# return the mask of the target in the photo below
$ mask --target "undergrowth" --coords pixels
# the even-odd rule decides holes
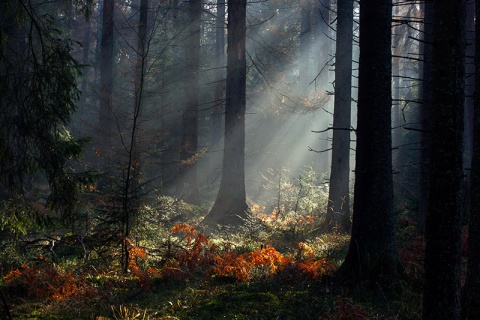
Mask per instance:
[[[113,234],[93,229],[85,235],[67,233],[39,241],[28,241],[35,246],[22,255],[14,246],[6,247],[11,252],[17,252],[15,258],[8,259],[8,271],[3,273],[0,288],[1,298],[0,315],[6,319],[220,319],[420,319],[418,287],[406,282],[398,283],[392,292],[372,297],[361,290],[344,289],[334,273],[344,256],[350,237],[336,230],[312,236],[319,219],[312,212],[298,209],[294,218],[275,209],[268,213],[266,207],[254,205],[243,230],[205,234],[198,225],[199,220],[192,219],[192,208],[180,201],[163,197],[158,201],[167,204],[172,213],[152,207],[142,208],[146,223],[136,225],[133,230],[137,236],[128,237],[121,233]],[[422,239],[409,235],[399,253],[411,277],[421,277],[420,262],[423,254]],[[125,248],[128,255],[128,271],[124,270],[119,258]]]

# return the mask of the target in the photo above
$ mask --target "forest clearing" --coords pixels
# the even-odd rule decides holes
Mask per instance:
[[[86,0],[0,0],[0,319],[164,319],[348,319],[480,320],[480,83],[480,0]]]

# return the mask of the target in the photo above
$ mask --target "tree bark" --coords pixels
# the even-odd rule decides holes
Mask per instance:
[[[113,120],[112,113],[112,100],[113,78],[113,28],[114,24],[113,20],[114,12],[114,0],[103,0],[102,31],[100,53],[100,104],[98,129],[99,127],[102,137],[102,141],[100,147],[102,153],[107,152],[107,148],[110,148],[112,135],[112,124]]]
[[[392,44],[395,57],[392,58],[393,93],[393,104],[392,108],[393,114],[392,122],[393,126],[392,139],[392,147],[397,149],[396,151],[398,156],[393,159],[396,170],[394,171],[398,171],[398,158],[401,158],[398,148],[401,144],[402,138],[402,129],[400,126],[400,105],[401,107],[400,95],[401,77],[400,79],[401,65],[401,61],[400,56],[405,48],[400,45],[402,38],[406,32],[404,24],[393,27],[392,30],[393,35]],[[398,3],[394,13],[394,17],[399,15]]]
[[[200,51],[200,39],[201,11],[202,7],[201,0],[190,0],[188,3],[188,22],[185,55],[186,63],[185,78],[185,109],[183,113],[182,125],[183,129],[180,156],[182,163],[181,173],[182,191],[188,201],[193,202],[198,202],[197,167],[195,157],[198,150],[198,91]]]
[[[469,226],[467,274],[464,287],[462,293],[462,319],[480,319],[480,312],[478,305],[480,298],[480,23],[475,23],[475,63],[474,67],[475,77],[474,103],[473,114],[473,128],[472,159],[470,175],[471,183],[470,215]],[[475,0],[475,12],[476,22],[480,21],[480,0]]]
[[[439,320],[444,319],[454,320],[460,318],[460,271],[461,205],[459,195],[462,178],[463,149],[462,144],[464,104],[464,72],[466,0],[452,1],[435,1],[433,32],[433,53],[431,86],[432,84],[432,102],[430,140],[430,190],[429,209],[426,220],[425,282],[423,300],[423,319]]]
[[[79,103],[80,122],[82,123],[84,121],[83,118],[85,112],[87,99],[89,92],[88,83],[90,71],[90,67],[84,67],[84,76],[82,79],[80,88],[82,93]],[[85,66],[90,64],[90,55],[89,57],[91,44],[90,38],[91,34],[91,20],[87,21],[83,21],[82,24],[83,25],[82,30],[84,31],[82,43],[83,49],[82,62]],[[81,129],[83,131],[86,129]],[[79,133],[83,134],[83,132]]]
[[[221,147],[220,145],[222,136],[222,118],[225,101],[225,19],[225,0],[217,0],[216,33],[215,53],[216,57],[216,68],[215,81],[214,106],[212,114],[212,130],[210,148],[210,172],[211,178],[210,183],[212,184],[216,181],[218,169],[221,165],[221,158],[218,151]]]
[[[350,217],[350,198],[349,194],[350,180],[349,176],[350,168],[350,137],[351,115],[352,59],[353,23],[353,0],[338,0],[337,5],[337,29],[335,63],[335,91],[333,129],[332,158],[330,180],[329,196],[326,220],[327,226],[331,227],[337,224],[342,230],[349,231],[351,226]]]
[[[475,82],[474,71],[474,61],[473,57],[475,53],[475,35],[474,31],[475,27],[475,10],[474,1],[467,1],[466,32],[465,64],[465,105],[464,128],[464,168],[470,168],[473,154],[472,153],[472,143],[473,135],[472,137],[473,123],[473,111]]]
[[[433,23],[434,5],[434,1],[427,1],[423,3],[424,20],[423,37],[420,43],[420,49],[423,54],[423,59],[421,69],[421,74],[422,84],[420,87],[420,97],[422,101],[420,113],[421,136],[420,167],[420,184],[419,207],[418,228],[423,234],[425,230],[425,220],[428,212],[429,194],[429,179],[430,145],[430,132],[432,103],[431,102],[431,81],[430,83],[432,64]]]
[[[329,76],[331,65],[331,51],[332,43],[330,35],[331,27],[330,23],[331,19],[331,0],[319,0],[317,28],[316,33],[316,40],[319,44],[318,59],[318,69],[320,73],[318,76],[318,81],[316,85],[324,92],[333,90],[329,81]],[[326,151],[319,154],[318,168],[319,172],[329,172],[329,167],[330,151]],[[329,137],[329,131],[320,133],[318,150],[327,150],[330,148]],[[331,103],[329,100],[324,107],[329,110]]]
[[[220,187],[214,206],[205,218],[206,224],[241,225],[249,209],[246,203],[244,157],[245,159],[245,122],[246,100],[246,62],[245,51],[246,29],[246,0],[228,0],[228,29],[227,67],[225,123],[224,154]]]
[[[360,8],[360,46],[358,104],[357,139],[354,202],[351,240],[346,258],[338,273],[351,278],[356,282],[364,280],[374,283],[381,279],[388,280],[397,276],[399,269],[399,261],[395,246],[394,231],[392,170],[391,139],[391,32],[392,4],[391,0],[362,0]]]
[[[25,14],[17,2],[1,2],[0,7],[0,32],[2,40],[0,40],[0,72],[2,76],[0,80],[0,108],[1,112],[0,123],[0,135],[2,141],[0,145],[1,162],[0,167],[0,186],[5,186],[7,190],[2,190],[1,198],[9,198],[13,193],[22,192],[27,163],[28,145],[23,133],[27,131],[26,119],[19,120],[20,117],[25,117],[29,106],[25,106],[25,97],[28,93],[28,87],[25,83],[27,78],[27,68],[29,64],[26,58],[27,54],[26,31],[24,26],[19,25],[18,17]]]

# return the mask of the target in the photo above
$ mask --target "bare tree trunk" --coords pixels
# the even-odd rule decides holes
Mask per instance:
[[[83,23],[87,26],[81,29],[84,30],[83,41],[82,40],[83,50],[82,63],[87,66],[90,64],[90,59],[89,55],[91,44],[90,38],[91,28],[91,21],[84,21]],[[81,88],[82,94],[80,98],[79,106],[80,110],[79,109],[80,115],[80,121],[83,122],[84,110],[86,107],[88,87],[88,80],[90,72],[90,67],[86,67],[84,70],[84,76],[82,80],[80,88]]]
[[[242,217],[246,217],[246,213],[249,209],[246,203],[245,180],[245,122],[246,100],[246,62],[245,51],[246,29],[246,0],[228,0],[228,36],[227,59],[226,103],[225,114],[225,131],[224,154],[220,187],[214,206],[205,218],[206,224],[238,225],[243,223]]]
[[[356,282],[366,280],[375,284],[380,280],[388,281],[397,276],[400,271],[400,264],[395,245],[394,231],[391,138],[391,35],[392,0],[362,0],[360,8],[360,49],[358,103],[357,139],[353,217],[351,239],[347,255],[339,270],[339,274],[350,277]]]
[[[460,319],[460,277],[461,205],[459,194],[463,173],[462,167],[463,159],[464,78],[465,29],[466,0],[453,1],[436,1],[433,28],[433,52],[431,84],[432,88],[432,99],[430,141],[430,192],[429,209],[426,219],[425,282],[423,300],[423,319],[450,320]]]
[[[222,116],[225,97],[225,69],[224,71],[225,63],[225,0],[217,0],[216,34],[215,54],[216,56],[216,69],[215,81],[214,106],[212,114],[212,126],[210,158],[210,170],[211,178],[210,182],[212,185],[215,181],[221,164],[221,159],[219,149],[221,148],[220,143],[222,136]]]
[[[423,37],[420,43],[420,49],[423,54],[423,59],[421,69],[421,74],[422,84],[420,88],[421,91],[419,95],[422,100],[420,115],[421,132],[420,171],[420,185],[419,208],[418,227],[421,232],[425,232],[425,220],[428,212],[429,194],[429,176],[430,140],[431,112],[432,108],[431,99],[431,86],[432,52],[433,30],[434,1],[427,1],[423,3],[424,21]]]
[[[349,175],[350,171],[350,137],[351,115],[352,58],[353,36],[353,0],[337,0],[337,23],[335,75],[335,90],[332,153],[328,208],[327,209],[326,224],[328,228],[337,225],[342,229],[346,231],[350,230],[350,198],[349,193],[350,179]]]
[[[138,128],[139,119],[142,115],[144,96],[144,90],[148,49],[148,38],[149,23],[148,18],[149,0],[140,0],[140,5],[138,25],[137,31],[138,33],[136,56],[135,74],[134,109],[134,124],[132,129],[131,142],[132,157],[129,165],[133,171],[134,175],[132,178],[138,184],[142,170],[142,163],[140,146],[139,127]]]
[[[188,13],[189,17],[188,22],[186,43],[185,56],[186,61],[185,84],[185,99],[186,103],[183,115],[183,129],[180,155],[182,162],[181,175],[182,187],[182,191],[186,196],[189,201],[194,202],[198,201],[197,165],[194,158],[198,150],[198,93],[200,45],[200,39],[201,9],[202,7],[201,0],[192,0],[188,2]]]
[[[468,5],[466,21],[466,38],[465,71],[465,106],[464,129],[464,167],[469,169],[472,159],[472,143],[473,117],[474,91],[475,87],[474,66],[474,61],[473,57],[475,53],[475,35],[474,31],[475,27],[475,22],[474,15],[475,11],[474,0],[470,1],[467,1]]]
[[[114,0],[103,0],[102,35],[101,39],[100,58],[100,104],[98,128],[102,136],[102,140],[99,147],[101,153],[109,154],[107,150],[111,147],[112,125],[113,120],[112,115],[112,98],[113,76],[113,30]]]
[[[331,85],[329,81],[329,74],[332,62],[330,54],[332,42],[330,39],[331,24],[330,26],[331,5],[330,0],[318,0],[318,13],[320,16],[317,23],[317,29],[316,31],[317,35],[316,40],[319,46],[318,58],[319,66],[319,72],[317,85],[322,91],[326,92],[331,90]],[[319,165],[318,170],[321,172],[329,172],[329,166],[330,152],[328,149],[330,148],[329,131],[325,131],[320,134],[319,140],[321,145],[317,148],[325,152],[319,153]],[[328,108],[332,104],[328,101],[324,108]],[[327,112],[322,114],[328,117]]]
[[[137,207],[135,203],[138,199],[138,192],[139,185],[138,181],[140,177],[141,163],[138,137],[139,127],[139,123],[142,111],[142,106],[145,76],[146,67],[147,49],[148,0],[140,0],[140,6],[138,30],[137,51],[137,59],[135,69],[135,82],[133,122],[130,137],[130,144],[128,147],[128,161],[124,181],[124,187],[122,201],[122,207],[124,223],[123,226],[123,233],[127,239],[130,235],[133,218],[136,214],[135,209]],[[124,241],[124,246],[125,258],[124,269],[126,273],[129,266],[129,249],[127,241]]]
[[[26,88],[27,57],[26,29],[18,24],[17,19],[23,13],[19,6],[14,2],[2,2],[0,5],[0,32],[2,36],[0,47],[1,52],[0,67],[0,72],[2,75],[0,82],[0,87],[5,94],[0,95],[0,109],[2,113],[0,120],[0,135],[3,139],[0,151],[2,154],[2,163],[0,167],[0,186],[4,185],[7,189],[2,191],[0,196],[5,199],[9,198],[15,193],[22,193],[26,162],[28,150],[23,132],[27,131],[25,119],[21,121],[17,119],[24,116]]]
[[[401,106],[400,97],[400,69],[400,60],[401,50],[400,43],[402,36],[402,32],[405,31],[402,24],[393,29],[393,48],[395,56],[392,59],[393,90],[393,117],[392,121],[393,129],[392,136],[393,134],[392,145],[393,148],[398,148],[401,143],[401,136],[402,128],[400,128],[400,104]]]
[[[471,183],[471,193],[469,216],[468,260],[467,270],[467,274],[462,293],[462,319],[476,319],[480,318],[480,310],[478,307],[480,299],[480,22],[480,0],[475,0],[475,17],[477,22],[475,26],[474,76],[475,82],[473,114],[473,129],[472,134],[473,138],[472,145],[472,159],[470,175]]]

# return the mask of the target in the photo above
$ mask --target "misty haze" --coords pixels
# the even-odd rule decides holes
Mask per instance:
[[[479,318],[480,226],[480,132],[477,60],[479,48],[476,1],[327,0],[13,0],[0,2],[0,276],[0,319],[460,319]]]

